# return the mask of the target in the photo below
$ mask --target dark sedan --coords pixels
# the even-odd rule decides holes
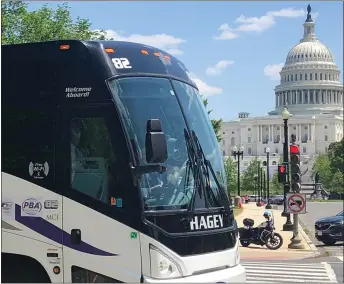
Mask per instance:
[[[322,242],[326,245],[333,245],[338,241],[344,241],[344,211],[341,211],[341,212],[334,216],[322,218],[316,221],[315,224],[315,235],[316,239]]]

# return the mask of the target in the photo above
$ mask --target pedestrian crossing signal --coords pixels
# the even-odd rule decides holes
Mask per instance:
[[[280,183],[284,183],[286,182],[287,170],[287,165],[283,164],[279,164],[281,165],[278,165],[278,182]]]

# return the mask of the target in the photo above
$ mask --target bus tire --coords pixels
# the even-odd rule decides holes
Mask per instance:
[[[1,278],[1,283],[51,283],[50,278],[46,271],[40,263],[36,260],[30,257],[22,255],[6,253],[2,253],[1,262],[2,273]]]

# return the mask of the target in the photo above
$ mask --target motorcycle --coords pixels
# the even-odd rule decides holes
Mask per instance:
[[[267,222],[262,222],[258,227],[254,227],[254,220],[246,217],[243,221],[244,227],[240,227],[239,230],[240,242],[243,247],[247,247],[251,244],[261,245],[262,246],[266,245],[267,248],[271,250],[276,250],[280,248],[283,244],[283,240],[282,236],[274,231],[275,228],[267,229]]]

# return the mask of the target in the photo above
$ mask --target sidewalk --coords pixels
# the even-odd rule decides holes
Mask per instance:
[[[283,225],[286,221],[286,218],[281,216],[282,210],[270,209],[273,215],[275,224],[276,232],[280,233],[283,238],[283,244],[281,248],[275,251],[267,249],[266,246],[258,246],[251,243],[249,247],[240,247],[241,259],[282,259],[297,259],[314,256],[315,258],[317,252],[315,247],[310,241],[306,234],[303,232],[302,228],[299,223],[299,235],[305,247],[305,250],[299,250],[289,249],[288,246],[293,235],[293,231],[283,231]],[[265,221],[263,214],[265,210],[265,205],[261,207],[257,207],[255,203],[243,204],[244,209],[242,213],[236,217],[237,222],[239,227],[243,227],[243,219],[250,218],[254,220],[256,226]]]

